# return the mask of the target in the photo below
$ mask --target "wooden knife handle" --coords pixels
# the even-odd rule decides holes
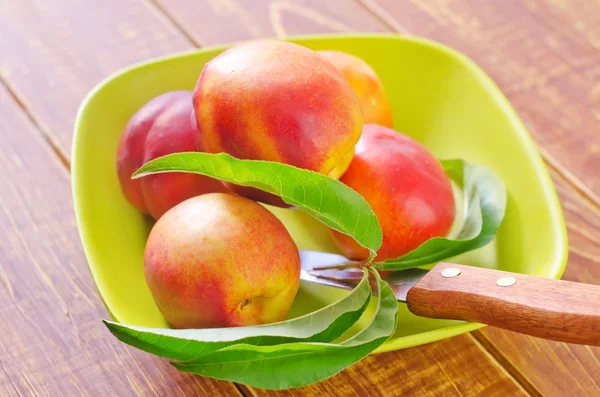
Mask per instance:
[[[414,286],[408,291],[407,304],[410,311],[417,315],[431,318],[463,320],[485,324],[541,338],[571,343],[600,346],[600,286],[530,276],[500,271],[448,263],[439,263]],[[459,271],[459,275],[451,276]]]

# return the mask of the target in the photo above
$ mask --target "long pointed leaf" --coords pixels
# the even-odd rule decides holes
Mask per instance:
[[[189,360],[235,344],[261,345],[261,346],[303,341],[326,342],[332,342],[348,330],[361,316],[370,301],[371,291],[366,273],[354,290],[340,300],[314,312],[291,320],[266,325],[215,329],[178,329],[150,328],[126,325],[110,321],[103,322],[116,337],[123,342],[153,354],[175,360]]]
[[[276,162],[252,160],[241,160],[224,153],[213,154],[197,153],[177,153],[154,159],[143,165],[133,176],[137,178],[152,174],[172,171],[197,173],[239,185],[257,188],[279,196],[288,204],[301,208],[312,216],[330,227],[355,238],[359,244],[369,249],[373,255],[381,246],[382,232],[375,214],[365,199],[349,187],[338,181],[321,174],[311,171]]]

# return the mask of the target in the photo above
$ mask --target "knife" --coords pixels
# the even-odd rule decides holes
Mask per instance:
[[[383,277],[392,289],[398,301],[406,303],[409,310],[416,315],[429,318],[461,320],[489,325],[536,337],[563,342],[596,346],[600,346],[600,286],[538,277],[521,274],[444,262],[440,262],[429,271],[418,268],[396,271]],[[301,280],[326,286],[351,290],[362,279],[363,271],[359,269],[329,270],[312,270],[316,267],[325,267],[351,262],[348,258],[336,254],[316,251],[300,250]]]

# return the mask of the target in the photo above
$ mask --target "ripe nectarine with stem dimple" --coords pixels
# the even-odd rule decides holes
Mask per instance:
[[[345,171],[353,155],[354,147],[360,137],[363,121],[357,98],[349,84],[332,64],[312,50],[297,44],[276,40],[257,40],[236,45],[228,49],[207,63],[201,73],[194,91],[195,112],[202,143],[206,151],[213,153],[224,152],[241,159],[277,161],[324,174],[336,179]],[[253,189],[235,186],[231,189],[245,196],[274,205],[287,206],[279,197]]]
[[[184,173],[169,173],[153,175],[132,181],[131,175],[146,162],[164,155],[180,152],[201,151],[193,110],[191,91],[173,91],[161,95],[148,102],[134,114],[127,124],[117,149],[117,171],[122,190],[127,199],[139,210],[157,219],[166,211],[183,200],[200,194],[226,191],[225,187],[217,180],[196,174]]]
[[[260,204],[246,198],[224,193],[214,193],[195,197],[178,204],[163,215],[154,226],[147,241],[144,258],[146,280],[156,303],[168,322],[175,328],[204,328],[255,325],[280,321],[285,318],[299,288],[300,264],[299,253],[295,243],[280,220]]]
[[[364,129],[353,159],[348,169],[340,180],[363,196],[371,206],[379,221],[383,232],[383,242],[377,254],[376,261],[380,261],[397,258],[416,248],[430,238],[446,236],[452,227],[455,215],[455,206],[451,183],[439,161],[421,144],[409,137],[393,130],[379,125],[369,124]],[[362,247],[351,237],[336,231],[332,231],[336,242],[347,257],[354,259],[364,259],[368,257],[368,251]]]
[[[334,65],[348,81],[358,98],[363,115],[365,124],[377,124],[388,127],[393,127],[393,120],[391,108],[383,85],[380,79],[374,70],[367,62],[360,58],[344,52],[330,50],[318,51],[318,53]]]

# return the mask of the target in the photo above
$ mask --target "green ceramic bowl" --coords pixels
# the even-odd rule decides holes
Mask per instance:
[[[437,43],[394,35],[330,35],[296,37],[287,39],[317,50],[333,49],[355,54],[371,64],[385,85],[393,110],[395,129],[411,136],[426,146],[439,158],[464,158],[471,162],[487,165],[502,177],[508,189],[508,203],[506,216],[494,242],[483,249],[452,259],[458,263],[487,267],[551,278],[559,278],[564,270],[567,254],[567,237],[561,210],[553,185],[544,164],[526,130],[502,93],[478,66],[462,55]],[[229,46],[223,45],[174,55],[135,65],[110,76],[90,92],[80,107],[75,125],[72,162],[73,194],[78,227],[89,265],[101,298],[114,319],[128,324],[156,327],[167,326],[146,285],[143,270],[143,249],[152,223],[129,204],[121,193],[115,170],[115,152],[120,135],[129,117],[148,100],[166,91],[193,88],[204,64]],[[401,304],[398,331],[377,351],[385,351],[409,347],[438,340],[477,329],[482,324],[420,318],[412,314]],[[300,248],[337,251],[322,225],[299,211],[271,209],[282,219]],[[345,292],[303,283],[289,317],[306,313],[340,298]]]

